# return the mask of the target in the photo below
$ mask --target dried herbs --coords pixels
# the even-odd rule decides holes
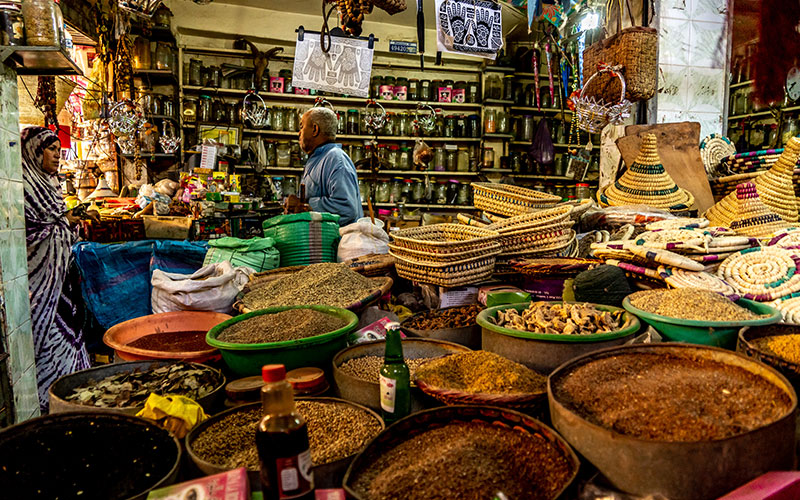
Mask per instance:
[[[493,499],[500,491],[508,498],[518,500],[554,499],[571,477],[570,465],[563,453],[541,437],[510,428],[494,426],[481,422],[454,422],[416,435],[382,454],[368,467],[358,472],[353,481],[354,488],[362,498],[372,500]]]
[[[342,264],[330,263],[321,263],[307,266],[302,270],[251,291],[245,295],[242,301],[245,307],[254,310],[277,306],[296,305],[327,305],[337,307],[347,307],[365,298],[378,288],[373,281],[351,270]]]
[[[366,381],[378,383],[379,381],[380,369],[384,362],[384,358],[380,356],[362,356],[364,357],[353,358],[342,364],[339,368],[344,373]],[[406,358],[405,361],[409,368],[411,378],[414,378],[416,370],[425,363],[436,358],[424,358],[412,359]]]
[[[716,293],[705,290],[690,288],[683,289],[664,289],[640,291],[629,296],[630,303],[635,307],[644,311],[669,317],[689,320],[712,321],[738,321],[756,319],[760,316],[749,310],[738,305],[729,299]]]
[[[494,321],[499,326],[512,329],[542,334],[584,335],[611,332],[619,329],[624,311],[601,311],[591,304],[569,303],[532,302],[529,307],[520,313],[516,309],[512,308],[497,312],[497,317]]]
[[[752,340],[751,343],[758,349],[766,353],[780,358],[791,363],[800,364],[800,334],[791,334],[787,335],[768,336]]]
[[[90,381],[74,389],[72,394],[66,397],[67,401],[87,406],[106,408],[131,408],[143,405],[150,393],[182,395],[197,400],[207,395],[220,386],[221,380],[217,372],[205,367],[181,362],[149,370],[118,373],[97,381]]]
[[[431,311],[425,314],[416,316],[403,323],[403,327],[416,330],[431,330],[463,328],[475,325],[477,316],[482,310],[481,306],[477,304],[472,305]]]
[[[417,369],[415,379],[433,388],[455,390],[471,393],[498,394],[528,394],[545,392],[546,378],[525,366],[488,351],[473,351],[464,353],[450,355],[430,361]]]
[[[236,323],[228,327],[218,335],[217,340],[224,342],[245,344],[266,343],[301,339],[324,334],[343,328],[347,325],[347,321],[334,315],[312,309],[293,309],[272,314],[262,314]]]

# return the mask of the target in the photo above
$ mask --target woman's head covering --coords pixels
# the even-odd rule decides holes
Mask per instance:
[[[59,140],[56,133],[46,128],[35,126],[24,129],[21,134],[21,149],[25,202],[25,218],[29,226],[33,223],[52,223],[63,219],[63,215],[67,210],[63,200],[61,187],[57,175],[46,172],[43,168],[44,150],[55,142]]]

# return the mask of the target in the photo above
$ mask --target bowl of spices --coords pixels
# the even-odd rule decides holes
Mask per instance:
[[[308,366],[326,367],[335,353],[345,347],[347,335],[357,326],[358,318],[353,312],[342,308],[317,305],[289,306],[267,308],[238,316],[217,325],[208,332],[206,340],[209,345],[220,350],[223,359],[230,369],[240,376],[252,376],[260,373],[262,365],[278,363],[284,364],[287,370]]]
[[[453,342],[464,345],[472,349],[480,349],[480,328],[477,324],[477,316],[483,308],[479,304],[453,307],[421,312],[409,317],[400,324],[404,333],[411,337],[428,338]]]
[[[426,500],[438,498],[490,499],[501,493],[507,498],[551,500],[559,497],[575,479],[579,466],[578,458],[564,439],[552,429],[533,418],[512,410],[486,406],[448,406],[415,413],[395,423],[380,434],[353,460],[344,478],[344,487],[349,496],[358,500],[402,499],[407,500]]]
[[[785,324],[768,325],[744,327],[740,331],[738,337],[737,351],[749,357],[753,358],[774,368],[787,378],[797,390],[800,386],[800,326]]]
[[[197,362],[205,361],[218,356],[216,348],[208,345],[205,340],[206,334],[212,327],[231,318],[230,315],[215,312],[197,311],[180,311],[155,314],[133,319],[115,325],[106,331],[103,338],[104,343],[115,350],[116,355],[124,361],[134,361],[160,359],[172,359]]]
[[[638,497],[658,494],[674,500],[703,500],[717,498],[767,471],[792,469],[795,459],[795,425],[797,413],[797,396],[790,383],[773,368],[724,349],[684,343],[636,344],[606,349],[576,358],[559,367],[548,378],[548,397],[553,426],[581,455],[592,464],[618,489]]]
[[[737,333],[742,327],[778,323],[781,319],[780,312],[767,304],[741,299],[735,302],[719,294],[705,290],[688,288],[684,289],[661,289],[640,291],[630,295],[623,300],[623,307],[657,330],[661,334],[670,340],[734,349]]]
[[[528,367],[538,373],[547,374],[567,360],[583,354],[607,347],[624,344],[638,332],[641,324],[635,316],[619,308],[599,304],[559,302],[532,302],[498,306],[486,309],[478,315],[478,323],[482,329],[482,348]]]
[[[341,481],[347,467],[354,456],[365,447],[367,443],[381,432],[385,426],[378,414],[362,406],[341,399],[324,397],[320,398],[296,398],[295,403],[300,414],[306,419],[316,487],[341,487]],[[259,460],[255,440],[256,426],[263,416],[262,403],[251,403],[236,407],[216,415],[195,427],[185,438],[187,452],[194,463],[203,473],[210,475],[240,467],[247,467],[252,486],[259,485]]]

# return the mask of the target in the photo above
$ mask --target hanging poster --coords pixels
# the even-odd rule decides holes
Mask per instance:
[[[486,0],[436,0],[436,18],[438,51],[476,56],[494,60],[498,51],[503,47],[502,18],[500,5],[494,2]]]
[[[320,34],[305,32],[296,44],[292,83],[293,87],[363,97],[368,97],[374,49],[369,47],[369,41],[342,37],[331,37],[331,47],[328,53],[322,52],[320,44]]]

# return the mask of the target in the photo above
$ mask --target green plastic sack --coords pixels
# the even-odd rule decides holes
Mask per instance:
[[[208,240],[209,247],[203,266],[224,261],[230,261],[233,267],[240,267],[245,266],[253,269],[258,272],[276,269],[280,264],[280,253],[275,247],[275,241],[271,238],[260,238],[242,239],[231,237],[225,237],[217,239]]]
[[[325,262],[336,262],[339,239],[339,215],[328,213],[306,212],[297,214],[276,216],[263,222],[264,236],[274,239],[276,248],[280,251],[280,267],[307,265]]]

